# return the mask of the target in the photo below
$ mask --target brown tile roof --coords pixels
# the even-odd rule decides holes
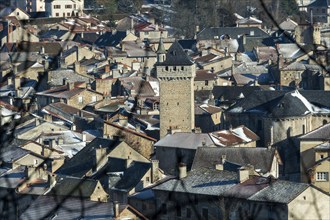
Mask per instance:
[[[196,73],[196,78],[195,76],[194,81],[198,81],[211,80],[215,80],[217,79],[217,75],[216,74],[211,72],[212,71],[204,70],[197,70]]]
[[[232,146],[244,143],[247,143],[259,140],[259,137],[249,129],[247,127],[243,126],[239,126],[239,127],[229,130],[223,130],[210,133],[210,135],[215,143],[216,144],[222,146]]]

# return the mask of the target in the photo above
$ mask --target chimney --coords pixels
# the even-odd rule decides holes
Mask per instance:
[[[156,182],[159,178],[158,171],[159,165],[159,161],[157,160],[151,160],[152,165],[151,168],[151,183],[152,183]]]
[[[63,78],[63,83],[61,84],[66,85],[68,84],[68,78]]]
[[[221,163],[224,164],[226,160],[226,155],[222,155],[221,158]]]
[[[138,123],[136,126],[136,132],[140,132],[141,131],[141,127]]]
[[[20,77],[16,76],[14,79],[14,84],[15,90],[18,90],[19,89],[21,85],[21,81]]]
[[[46,72],[49,68],[49,61],[50,60],[46,59],[44,60],[43,61],[44,69]]]
[[[179,179],[185,178],[187,175],[187,168],[186,164],[182,163],[180,163],[179,166]]]
[[[70,90],[74,89],[74,82],[68,82],[67,84],[68,90]]]
[[[126,166],[125,166],[127,170],[132,163],[133,161],[128,155],[128,158],[126,160]]]
[[[60,136],[57,140],[58,145],[60,145],[64,144],[64,139],[61,137]]]
[[[38,126],[40,123],[38,118],[35,118],[35,126]]]
[[[109,73],[110,71],[110,65],[108,63],[105,67],[105,73]]]
[[[223,171],[224,169],[224,168],[223,164],[216,164],[215,167],[216,170]]]
[[[241,183],[249,179],[249,175],[250,171],[244,167],[242,167],[238,169],[238,175],[240,184]]]
[[[48,176],[48,181],[50,190],[52,188],[53,188],[54,185],[55,187],[56,181],[56,176],[53,174],[49,175]]]
[[[41,46],[40,54],[41,52],[41,54],[45,54],[45,50],[44,46]]]
[[[97,171],[104,166],[107,162],[107,155],[106,148],[104,148],[100,145],[99,147],[95,149],[96,159],[96,171]]]
[[[87,139],[86,134],[85,132],[82,132],[82,141],[85,142],[86,142]]]
[[[242,42],[244,46],[246,43],[246,35],[244,33],[242,36]]]
[[[52,148],[54,148],[56,146],[56,142],[55,139],[51,139],[49,143],[49,147]]]
[[[116,220],[119,215],[119,203],[116,201],[113,202],[113,206],[114,218],[115,216]]]
[[[9,99],[9,104],[12,105],[14,104],[14,101],[12,96],[10,96]]]
[[[13,84],[13,80],[12,77],[8,77],[7,81],[7,85],[12,85]]]

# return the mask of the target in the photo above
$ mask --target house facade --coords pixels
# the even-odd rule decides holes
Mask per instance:
[[[84,0],[46,0],[45,6],[45,10],[49,13],[49,17],[71,17],[80,16],[82,15],[82,11],[84,7]]]

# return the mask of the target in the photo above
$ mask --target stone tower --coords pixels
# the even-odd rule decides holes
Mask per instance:
[[[167,52],[165,56],[162,56],[164,51],[163,45],[159,45],[160,50],[158,50],[159,61],[156,65],[156,72],[160,85],[160,138],[162,138],[171,131],[191,132],[195,125],[194,118],[194,78],[196,74],[196,68],[194,63],[185,52],[178,42],[174,42]],[[161,40],[159,44],[163,44]]]

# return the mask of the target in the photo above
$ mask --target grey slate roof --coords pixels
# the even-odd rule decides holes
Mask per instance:
[[[202,133],[190,133],[178,132],[176,133],[167,135],[156,143],[155,143],[154,147],[163,147],[178,148],[193,149],[197,149],[197,147],[199,147],[203,146],[204,141],[206,146],[215,146],[214,143],[208,134]]]
[[[166,56],[166,58],[164,62],[157,65],[162,65],[162,66],[166,65],[173,66],[188,65],[192,65],[194,62],[192,60],[186,53],[183,49],[181,45],[176,41],[175,41],[168,50]]]
[[[330,123],[329,123],[311,131],[306,134],[299,137],[300,140],[324,140],[322,141],[330,140]]]
[[[151,167],[151,163],[146,163],[134,161],[124,172],[120,179],[116,184],[114,187],[116,189],[129,191],[138,185],[141,180],[143,177]]]
[[[200,40],[212,40],[216,35],[219,39],[222,35],[228,35],[232,38],[235,39],[239,38],[237,37],[244,34],[253,37],[261,37],[266,38],[270,36],[266,33],[266,32],[259,28],[255,27],[209,27],[211,28],[206,28],[201,31],[201,32],[197,34],[197,39]]]
[[[89,198],[95,189],[96,185],[97,185],[97,181],[90,179],[83,179],[74,177],[64,176],[57,176],[56,179],[56,184],[52,190],[46,195],[67,196],[77,197],[84,198]]]
[[[199,147],[196,152],[192,167],[192,169],[207,168],[215,169],[216,164],[221,164],[222,156],[226,156],[226,161],[242,166],[245,166],[249,164],[254,166],[254,169],[261,169],[261,173],[266,173],[270,171],[271,167],[275,154],[275,149],[259,148],[250,147],[252,148],[235,147],[218,147],[214,148],[204,147]]]
[[[256,91],[233,106],[229,110],[229,112],[234,113],[240,113],[247,112],[252,113],[263,114],[269,117],[282,118],[286,117],[303,116],[312,113],[329,113],[330,102],[329,105],[323,100],[321,98],[309,96],[304,96],[310,91],[299,92],[298,90],[289,92],[285,91]],[[323,91],[319,91],[317,94],[325,98],[327,94]],[[324,109],[317,109],[317,107],[327,107]],[[311,105],[312,104],[316,105],[316,107]],[[316,96],[315,92],[312,93]]]
[[[53,196],[39,196],[19,218],[23,220],[28,220],[32,219],[36,220],[43,219],[51,219],[52,217],[56,217],[56,219],[114,219],[113,208],[112,203],[101,203],[82,199],[76,198],[72,198]]]
[[[84,76],[75,72],[75,71],[68,69],[57,69],[59,70],[49,71],[48,74],[48,80],[50,85],[53,86],[59,86],[63,85],[63,80],[67,78],[67,82],[84,82],[88,83],[89,82],[91,78],[89,77]]]
[[[96,46],[101,47],[116,47],[121,41],[123,39],[126,37],[126,31],[118,31],[116,32],[107,32],[102,35],[94,42]]]
[[[11,163],[17,160],[30,153],[30,152],[19,147],[6,147],[8,148],[1,149],[1,153],[0,160],[9,163]]]
[[[267,187],[261,190],[249,198],[248,200],[264,202],[270,202],[283,203],[287,204],[289,203],[309,187],[309,185],[304,183],[299,183],[280,180],[278,180],[271,184]]]
[[[95,138],[94,140],[87,145],[73,157],[69,160],[65,162],[65,164],[56,171],[57,174],[68,175],[75,177],[82,177],[91,169],[96,167],[96,162],[95,149],[100,147],[101,146],[107,149],[107,153],[111,152],[120,142],[118,141],[108,139],[100,138]]]
[[[188,173],[187,177],[180,179],[171,179],[153,188],[153,190],[170,191],[188,193],[205,195],[220,196],[226,191],[232,187],[237,184],[238,178],[237,172],[224,171],[205,169],[199,169],[197,170],[193,170]]]
[[[308,7],[330,7],[330,0],[316,0],[312,2],[312,3],[307,6]]]

